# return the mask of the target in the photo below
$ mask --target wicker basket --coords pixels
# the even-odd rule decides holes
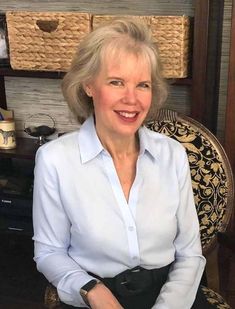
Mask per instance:
[[[151,20],[151,28],[153,35],[156,40],[161,58],[162,63],[164,72],[164,76],[168,78],[184,78],[188,76],[189,66],[189,36],[190,22],[189,17],[183,16],[153,16]]]
[[[88,33],[102,23],[106,22],[118,17],[113,15],[90,15],[86,13],[76,12],[59,13],[49,12],[28,12],[12,11],[6,13],[10,53],[10,62],[13,69],[26,70],[57,71],[67,71],[70,66],[72,58],[76,50],[78,44],[84,35]],[[157,43],[162,61],[164,78],[183,78],[188,76],[189,48],[189,18],[185,16],[133,16],[131,17],[141,19],[148,24],[152,31]]]
[[[91,28],[92,30],[103,24],[107,23],[108,22],[112,22],[112,20],[117,19],[124,18],[128,18],[139,19],[146,23],[149,27],[151,24],[151,22],[152,16],[148,16],[142,15],[144,16],[136,15],[92,15],[91,18]]]
[[[165,78],[184,78],[188,76],[189,58],[189,37],[190,21],[189,17],[185,16],[130,16],[132,17],[141,19],[149,25],[152,31],[153,35],[156,40],[160,55],[163,68],[163,74]],[[93,29],[102,24],[124,16],[106,15],[92,15],[92,29]]]
[[[90,15],[86,13],[74,12],[31,12],[11,11],[6,13],[10,55],[10,62],[13,69],[26,70],[57,71],[67,71],[70,65],[71,60],[79,42],[90,30]]]

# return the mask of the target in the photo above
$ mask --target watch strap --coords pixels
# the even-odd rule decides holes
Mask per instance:
[[[88,292],[97,285],[100,281],[96,280],[97,279],[92,279],[83,286],[81,287],[80,291],[80,295],[81,295],[83,299],[87,306],[88,305],[89,307],[89,303],[87,297]]]

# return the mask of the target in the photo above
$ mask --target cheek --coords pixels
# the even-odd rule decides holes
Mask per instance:
[[[93,99],[94,111],[97,117],[101,117],[99,116],[97,115],[102,115],[106,114],[106,110],[108,110],[108,106],[104,98],[99,96],[98,95],[97,100],[94,96]]]
[[[143,95],[142,99],[140,100],[142,103],[142,105],[143,109],[148,110],[149,110],[150,107],[152,102],[152,93],[147,94]]]
[[[98,108],[103,105],[103,100],[104,102],[102,91],[97,89],[98,90],[93,90],[92,95],[93,103],[95,108]]]
[[[112,102],[115,101],[115,97],[111,92],[104,90],[100,89],[102,90],[96,91],[93,95],[93,102],[96,109],[106,109],[112,106]]]

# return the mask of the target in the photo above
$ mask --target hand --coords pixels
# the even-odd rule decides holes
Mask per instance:
[[[116,298],[111,292],[104,284],[100,283],[99,283],[87,293],[87,298],[91,308],[94,309],[124,309],[120,304]]]

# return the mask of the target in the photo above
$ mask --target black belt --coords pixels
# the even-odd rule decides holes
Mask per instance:
[[[119,274],[112,278],[102,278],[92,273],[88,273],[92,276],[98,279],[104,283],[113,293],[122,296],[128,296],[137,295],[147,291],[150,288],[157,285],[161,288],[164,283],[166,282],[169,271],[171,264],[168,265],[161,268],[153,269],[149,270],[138,266],[132,269],[129,269]]]

